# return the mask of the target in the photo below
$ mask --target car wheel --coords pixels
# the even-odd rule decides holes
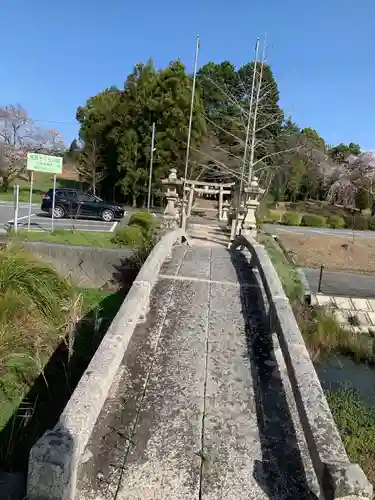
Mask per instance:
[[[109,222],[113,221],[114,217],[115,217],[113,211],[108,209],[105,209],[101,214],[102,221]]]
[[[65,212],[63,208],[59,206],[55,206],[53,212],[55,220],[56,219],[60,219],[64,217],[65,216]]]

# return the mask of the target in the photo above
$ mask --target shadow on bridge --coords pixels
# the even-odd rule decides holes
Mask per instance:
[[[255,273],[245,255],[240,250],[231,250],[231,256],[232,262],[235,268],[241,288],[241,298],[246,329],[246,338],[252,378],[262,457],[262,461],[256,460],[254,465],[253,476],[258,484],[270,499],[281,500],[301,498],[309,500],[314,500],[318,498],[311,490],[308,483],[295,429],[279,367],[276,359],[272,337],[269,327],[267,306],[254,285],[260,285]]]

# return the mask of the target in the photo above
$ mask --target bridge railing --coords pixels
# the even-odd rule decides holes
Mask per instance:
[[[299,417],[313,465],[324,499],[365,499],[372,498],[372,486],[359,465],[350,462],[316,372],[310,357],[290,304],[276,271],[265,248],[250,237],[242,235],[234,243],[234,247],[243,246],[249,251],[251,256],[250,265],[258,269],[261,280],[268,302],[268,313],[270,332],[277,334],[291,385]]]
[[[183,239],[188,240],[184,229],[178,229],[168,233],[155,245],[138,274],[95,354],[73,393],[54,429],[46,432],[33,447],[30,454],[27,484],[27,500],[74,500],[75,495],[78,469],[85,449],[124,355],[137,324],[145,318],[148,310],[151,291],[155,284],[161,267],[166,259],[171,256],[173,245]]]

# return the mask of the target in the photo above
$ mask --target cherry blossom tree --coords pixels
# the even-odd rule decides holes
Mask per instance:
[[[64,148],[64,141],[60,133],[54,130],[46,130],[40,129],[30,117],[24,108],[19,105],[9,105],[0,108],[0,148],[2,161],[0,163],[0,186],[7,189],[11,181],[18,177],[27,179],[26,162],[28,152],[62,152]]]
[[[375,155],[371,152],[364,152],[358,155],[351,155],[342,163],[333,170],[331,176],[331,184],[327,193],[327,201],[334,203],[345,205],[354,205],[356,196],[359,189],[363,189],[373,195],[373,187],[375,180]]]

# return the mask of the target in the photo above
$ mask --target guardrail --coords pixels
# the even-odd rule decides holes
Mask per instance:
[[[251,253],[250,265],[258,269],[268,301],[268,313],[271,332],[277,334],[291,384],[300,420],[314,468],[324,499],[328,500],[337,499],[372,499],[373,488],[359,465],[350,462],[336,426],[319,380],[297,323],[289,301],[285,293],[277,273],[264,247],[251,238],[241,234],[233,243],[234,247],[243,246]]]
[[[27,500],[74,500],[75,496],[78,468],[83,454],[101,410],[107,398],[111,386],[137,324],[145,318],[149,305],[150,293],[156,282],[158,274],[163,263],[171,255],[173,246],[177,242],[188,239],[184,229],[177,229],[166,234],[155,246],[142,267],[124,301],[65,408],[56,426],[41,437],[31,450],[29,462],[27,485]]]

